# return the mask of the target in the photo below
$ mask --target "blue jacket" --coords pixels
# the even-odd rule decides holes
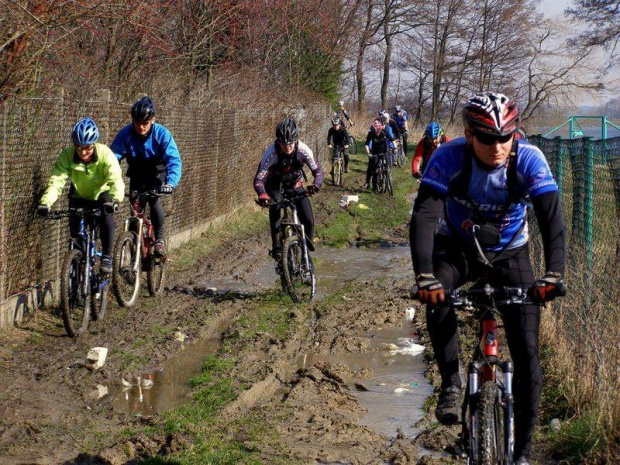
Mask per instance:
[[[150,132],[145,138],[138,136],[133,128],[133,124],[128,125],[121,129],[110,147],[120,162],[123,158],[127,158],[127,162],[129,167],[128,176],[142,179],[151,178],[156,179],[160,173],[166,173],[165,183],[177,187],[181,179],[182,165],[180,154],[175,141],[170,131],[162,125],[154,123]]]

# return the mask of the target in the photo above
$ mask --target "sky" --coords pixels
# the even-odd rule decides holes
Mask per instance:
[[[572,7],[573,5],[571,0],[541,0],[539,6],[541,10],[549,16],[555,17],[563,14],[564,10],[569,7]]]

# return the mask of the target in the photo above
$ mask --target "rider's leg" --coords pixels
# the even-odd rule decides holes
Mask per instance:
[[[155,238],[157,242],[164,242],[164,212],[163,203],[160,197],[152,198],[148,200],[150,208],[150,214],[153,226]]]
[[[369,188],[371,179],[372,178],[376,179],[375,169],[376,170],[375,158],[373,157],[368,159],[368,164],[367,168],[366,177],[365,188]],[[375,183],[376,185],[376,181],[375,179]]]
[[[272,244],[272,256],[274,255],[276,250],[280,248],[280,237],[281,209],[281,205],[271,205],[269,208],[269,213],[270,229]],[[269,190],[268,193],[271,199],[277,202],[277,201],[281,200],[282,196],[280,190]]]
[[[349,172],[349,149],[347,148],[343,148],[344,166],[344,172],[347,173]]]
[[[314,236],[314,219],[313,212],[311,204],[309,197],[306,196],[296,201],[297,202],[298,214],[300,221],[304,227],[304,229],[308,245],[311,251],[315,249],[312,241]],[[302,191],[303,193],[303,188],[299,188],[295,191]]]
[[[113,213],[106,213],[103,209],[103,203],[112,201],[108,192],[104,192],[98,197],[97,204],[102,208],[102,214],[100,218],[100,236],[102,248],[102,256],[110,257],[113,249],[115,230],[115,225]]]
[[[531,443],[536,421],[542,387],[542,372],[540,364],[539,343],[540,307],[536,305],[526,306],[510,307],[502,309],[505,331],[508,345],[514,365],[514,375],[513,388],[515,403],[515,458],[524,457],[529,458],[531,451]],[[515,251],[508,252],[506,258],[499,261],[495,267],[503,271],[494,275],[491,285],[518,286],[526,288],[532,285],[534,278],[527,247],[522,247]]]
[[[408,151],[407,153],[408,145],[408,134],[404,132],[402,134],[403,152],[405,156],[406,158],[408,153]]]

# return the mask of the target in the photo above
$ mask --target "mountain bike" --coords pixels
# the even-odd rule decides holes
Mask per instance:
[[[308,247],[304,227],[299,220],[295,201],[306,196],[306,192],[283,191],[281,200],[271,202],[270,205],[281,205],[283,210],[279,225],[278,242],[282,255],[276,258],[276,272],[280,275],[283,290],[289,294],[295,303],[311,301],[316,293],[316,277],[314,265]]]
[[[374,155],[377,159],[376,171],[377,181],[377,191],[380,193],[387,193],[391,196],[393,196],[393,188],[392,179],[391,168],[387,160],[387,154],[378,154]]]
[[[113,255],[114,259],[114,268],[112,279],[114,293],[119,304],[124,307],[131,307],[136,302],[141,284],[141,273],[146,271],[148,291],[151,296],[160,295],[165,277],[165,257],[156,256],[154,250],[156,241],[151,218],[145,214],[147,200],[162,196],[159,191],[155,190],[142,192],[133,192],[128,196],[131,200],[131,215],[125,222],[124,232],[116,239]]]
[[[342,147],[334,146],[333,151],[332,167],[331,171],[332,181],[334,186],[343,186],[344,166],[344,162],[343,153],[344,149]]]
[[[461,414],[463,452],[469,464],[483,465],[514,464],[514,401],[512,388],[513,364],[510,360],[501,360],[499,352],[498,326],[495,315],[501,313],[497,308],[507,305],[532,305],[527,289],[516,287],[504,287],[494,288],[487,284],[481,287],[476,286],[467,290],[454,290],[446,293],[446,300],[454,308],[470,312],[475,320],[479,321],[479,344],[475,347],[473,357],[468,368],[468,379]]]
[[[67,334],[71,337],[77,337],[88,329],[90,322],[100,320],[104,317],[107,307],[107,294],[110,282],[110,276],[99,272],[101,256],[102,254],[98,246],[99,232],[99,218],[102,214],[101,208],[70,208],[66,210],[50,211],[46,219],[55,220],[70,217],[79,218],[79,228],[77,237],[71,238],[70,247],[63,261],[60,280],[60,304],[63,322]]]

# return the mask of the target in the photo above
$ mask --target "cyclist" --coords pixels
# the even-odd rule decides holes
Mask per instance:
[[[451,140],[445,134],[439,123],[435,122],[430,122],[426,128],[423,138],[418,142],[415,154],[412,160],[412,176],[416,178],[421,178],[422,174],[435,150],[442,144]]]
[[[116,136],[111,146],[120,163],[123,158],[127,159],[128,169],[127,174],[130,180],[130,192],[144,192],[152,190],[157,190],[165,194],[170,194],[179,184],[182,172],[182,162],[177,145],[170,131],[164,126],[155,122],[156,109],[153,100],[146,95],[134,103],[131,109],[132,123],[121,129]],[[154,254],[165,259],[166,253],[164,231],[164,210],[161,198],[157,197],[144,201],[149,203],[156,241],[154,249]]]
[[[519,126],[520,114],[518,106],[503,94],[485,92],[470,98],[463,110],[465,136],[439,148],[424,173],[411,220],[410,241],[419,301],[427,304],[426,315],[428,328],[442,380],[441,391],[435,413],[442,424],[455,424],[458,420],[461,380],[459,374],[457,324],[454,309],[444,303],[444,289],[453,289],[481,277],[486,278],[492,286],[518,286],[533,289],[532,299],[539,303],[549,301],[562,294],[565,263],[565,229],[557,186],[541,149],[513,137]],[[529,464],[531,444],[541,392],[542,380],[539,352],[540,307],[536,305],[503,308],[503,318],[507,341],[514,364],[515,429],[515,456],[518,464]],[[533,206],[543,239],[546,271],[543,277],[535,281],[528,253],[527,197]]]
[[[98,143],[99,135],[98,127],[92,118],[87,117],[77,122],[72,131],[73,145],[62,150],[53,167],[53,171],[36,212],[41,216],[47,216],[52,205],[56,202],[63,190],[67,179],[70,179],[69,208],[101,208],[100,231],[102,247],[101,272],[108,274],[113,271],[111,255],[113,247],[115,227],[113,212],[117,211],[119,203],[123,200],[125,187],[120,166],[114,154],[106,145]],[[77,237],[79,230],[79,219],[70,217],[70,237]]]
[[[396,122],[402,136],[403,150],[406,158],[407,154],[408,145],[407,147],[408,139],[408,115],[406,111],[399,105],[394,106],[394,113],[390,118]]]
[[[344,159],[344,172],[348,174],[349,156],[348,150],[349,148],[349,135],[339,118],[332,118],[332,128],[329,129],[327,139],[328,148],[332,149],[336,147],[341,148]]]
[[[349,122],[350,126],[354,126],[355,124],[351,119],[349,114],[345,108],[343,99],[338,102],[338,107],[333,117],[337,117],[342,121],[344,121],[345,117],[348,122]]]
[[[265,151],[262,156],[253,182],[255,190],[258,196],[258,203],[262,206],[270,206],[269,213],[272,247],[270,254],[277,262],[281,256],[279,228],[282,206],[271,202],[281,200],[283,193],[308,193],[296,199],[296,204],[300,221],[304,226],[308,247],[312,252],[315,248],[312,241],[314,229],[314,220],[312,208],[309,196],[317,194],[323,182],[324,172],[319,163],[315,160],[312,150],[299,139],[299,131],[296,121],[291,118],[286,118],[276,126],[276,139]],[[304,191],[303,182],[305,175],[303,169],[305,164],[312,171],[313,181]]]
[[[364,189],[369,189],[371,178],[373,191],[377,191],[377,169],[378,157],[383,156],[388,157],[389,152],[393,147],[393,139],[391,135],[383,124],[384,118],[376,118],[373,122],[372,126],[367,135],[365,145],[366,152],[369,158]]]
[[[393,165],[397,163],[393,155],[396,150],[398,146],[398,142],[401,135],[398,125],[395,120],[391,119],[389,114],[386,110],[380,109],[378,113],[378,117],[380,118],[382,123],[385,127],[388,133],[392,139],[392,146],[388,153],[388,163]]]

